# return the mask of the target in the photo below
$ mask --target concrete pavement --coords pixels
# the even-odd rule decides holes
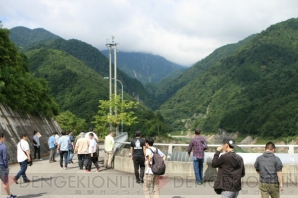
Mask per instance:
[[[59,158],[57,158],[57,162],[49,163],[47,159],[40,161],[34,161],[33,167],[28,167],[27,175],[31,181],[30,183],[23,183],[21,177],[18,184],[14,184],[10,178],[11,192],[18,195],[18,197],[24,198],[45,197],[50,198],[63,197],[67,198],[86,197],[99,197],[124,198],[143,197],[143,192],[142,185],[136,183],[133,174],[116,171],[112,169],[107,170],[103,169],[99,172],[95,172],[95,168],[93,165],[91,173],[89,173],[79,170],[76,155],[74,159],[74,164],[70,164],[67,170],[61,169],[59,165]],[[200,186],[194,184],[193,178],[183,178],[176,175],[171,175],[169,178],[166,174],[160,182],[162,198],[192,198],[197,197],[211,198],[221,197],[214,193],[212,186],[213,182],[207,182]],[[240,193],[239,198],[243,198],[260,197],[257,185],[255,182],[249,183],[244,182],[243,189]],[[288,184],[290,185],[285,186],[285,193],[280,197],[285,198],[297,197],[298,193],[297,186]],[[10,165],[10,176],[12,177],[19,171],[19,164]],[[3,189],[1,189],[1,197],[5,197],[3,194]],[[100,157],[102,161],[102,152]]]

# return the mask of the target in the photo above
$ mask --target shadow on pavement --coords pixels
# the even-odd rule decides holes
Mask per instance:
[[[41,197],[44,195],[48,194],[46,193],[40,193],[36,194],[31,194],[23,196],[18,196],[18,198],[28,198]]]

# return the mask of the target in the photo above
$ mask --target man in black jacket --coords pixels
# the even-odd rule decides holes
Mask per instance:
[[[238,194],[241,189],[241,177],[244,177],[245,173],[245,169],[242,157],[238,155],[234,152],[234,148],[236,147],[235,140],[229,137],[225,137],[223,141],[223,145],[217,148],[217,150],[212,161],[212,168],[218,168],[218,174],[214,184],[214,189],[217,194],[222,194],[222,198],[237,198]],[[220,156],[221,151],[225,150],[225,153]]]
[[[131,148],[130,150],[134,164],[134,166],[136,181],[138,183],[144,183],[144,179],[145,163],[145,157],[146,151],[145,142],[142,138],[141,140],[141,133],[142,132],[139,131],[135,132],[135,137],[131,142]],[[140,171],[139,173],[139,169],[140,167]]]

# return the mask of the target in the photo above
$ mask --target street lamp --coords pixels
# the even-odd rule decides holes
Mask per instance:
[[[120,83],[121,85],[121,100],[123,103],[123,84],[120,80],[116,79],[116,81]],[[121,121],[121,129],[122,127],[121,131],[123,132],[123,121]],[[110,80],[110,78],[108,77],[104,77],[105,80]],[[111,78],[111,80],[115,80],[114,78]]]

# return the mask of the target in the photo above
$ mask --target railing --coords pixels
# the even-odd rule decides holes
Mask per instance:
[[[123,142],[127,141],[128,137],[128,133],[126,132],[121,132],[120,134],[115,137],[114,136],[115,145],[114,143],[114,148],[117,149],[121,144],[122,146]]]
[[[163,150],[167,156],[167,160],[176,161],[190,161],[193,160],[187,156],[186,150],[189,145],[187,144],[170,144],[158,143],[154,143],[154,146],[165,148]],[[284,148],[288,149],[287,153],[280,153],[276,152],[276,155],[280,157],[283,162],[290,164],[295,164],[295,162],[298,162],[298,153],[295,154],[295,148],[298,148],[298,145],[276,145],[276,148]],[[249,163],[250,164],[254,163],[255,160],[257,156],[259,156],[262,151],[258,152],[254,152],[256,153],[251,152],[247,153],[239,153],[243,158],[245,162]],[[262,145],[239,145],[237,146],[243,149],[248,148],[263,148],[266,146]],[[214,152],[208,152],[208,150],[205,154],[205,162],[209,162],[213,159]],[[208,148],[214,151],[218,147],[222,145],[217,144],[211,144],[207,146],[209,147]],[[118,141],[117,144],[120,145],[130,145],[130,142],[122,142]],[[181,151],[176,151],[175,148],[177,147],[184,147],[186,148]]]

